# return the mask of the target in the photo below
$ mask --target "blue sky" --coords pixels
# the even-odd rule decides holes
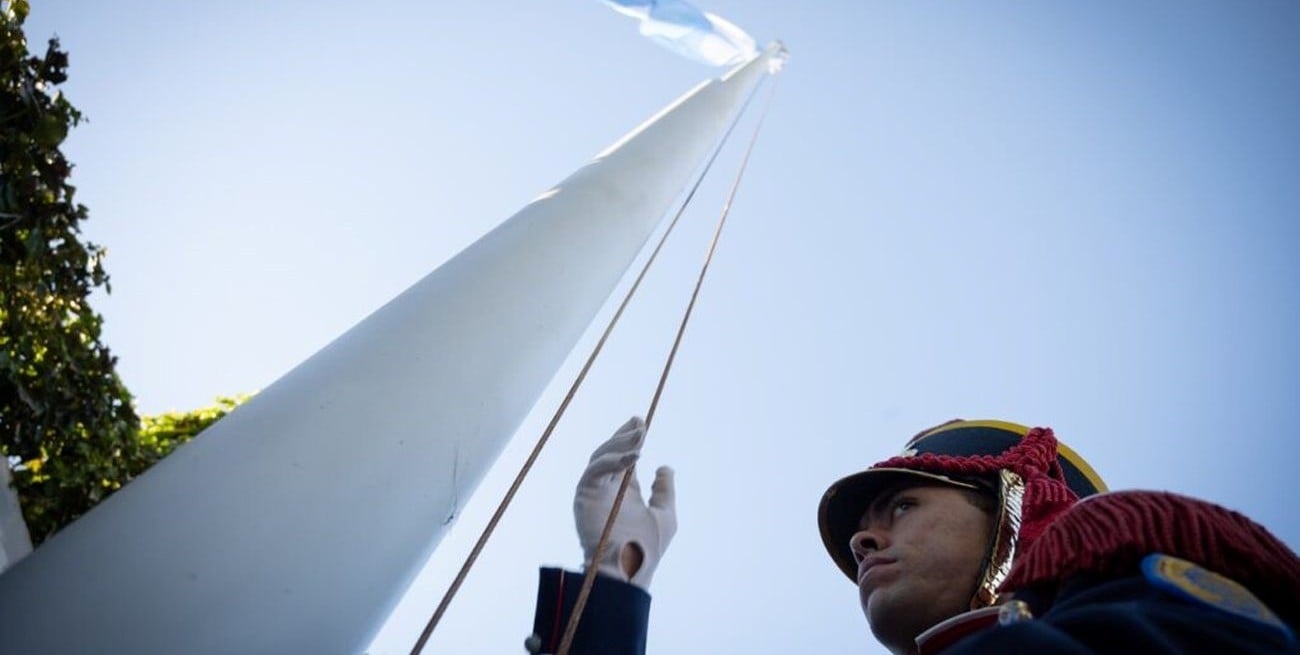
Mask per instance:
[[[814,507],[828,482],[892,454],[918,429],[957,416],[1051,425],[1117,488],[1162,488],[1207,498],[1252,515],[1295,548],[1300,524],[1288,502],[1297,439],[1289,426],[1300,374],[1299,313],[1300,95],[1295,74],[1300,7],[1290,2],[791,2],[719,1],[702,4],[763,40],[783,38],[792,54],[642,460],[676,466],[681,530],[655,579],[650,652],[876,653],[850,586],[822,553]],[[67,94],[91,118],[67,142],[89,238],[108,247],[114,293],[96,299],[122,374],[144,412],[202,406],[218,395],[261,389],[711,72],[637,37],[634,23],[594,2],[200,4],[58,1],[36,4],[27,31],[34,47],[56,32],[72,55]],[[579,562],[568,504],[587,452],[632,413],[643,413],[739,152],[730,150],[670,246],[429,649],[433,653],[513,652],[530,629],[536,565]],[[377,638],[372,653],[405,653],[579,363],[568,363]]]

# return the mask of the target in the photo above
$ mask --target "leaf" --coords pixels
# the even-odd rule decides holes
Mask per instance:
[[[16,23],[21,25],[30,13],[30,6],[28,0],[11,0],[10,4],[11,14],[14,18]]]
[[[39,119],[33,131],[32,135],[37,144],[45,148],[53,148],[59,145],[66,137],[68,128],[67,124],[61,117],[54,114],[44,114]]]
[[[44,406],[32,397],[25,386],[21,384],[15,384],[18,394],[21,399],[34,413],[38,415],[44,413]]]

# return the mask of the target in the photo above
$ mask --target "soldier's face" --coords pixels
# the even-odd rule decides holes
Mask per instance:
[[[859,531],[853,536],[852,549],[858,562],[858,581],[861,603],[873,633],[880,642],[895,653],[913,652],[915,636],[936,623],[967,610],[980,573],[980,565],[991,536],[993,518],[973,504],[962,490],[947,486],[912,486],[899,488],[879,496],[862,518]]]

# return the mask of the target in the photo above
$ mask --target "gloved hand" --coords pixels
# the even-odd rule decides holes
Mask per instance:
[[[600,561],[596,563],[599,572],[647,589],[659,561],[676,531],[675,498],[672,469],[661,466],[657,471],[648,505],[644,500],[636,477],[631,481]],[[645,424],[641,418],[633,417],[615,432],[611,438],[596,449],[577,486],[574,504],[576,525],[585,560],[590,562],[618,491],[625,470],[636,463],[645,437]]]

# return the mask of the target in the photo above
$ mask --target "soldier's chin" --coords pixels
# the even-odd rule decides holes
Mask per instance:
[[[871,597],[890,588],[897,579],[899,575],[892,564],[883,564],[871,568],[858,581],[860,601],[865,611],[868,607]]]
[[[909,608],[908,600],[898,595],[899,590],[891,585],[878,586],[862,598],[862,607],[873,636],[890,650],[894,652],[906,652],[919,632],[915,624],[917,611]]]
[[[863,585],[859,587],[859,594],[861,606],[868,621],[873,623],[878,620],[888,621],[891,614],[898,611],[899,600],[896,595],[892,581],[880,581],[870,585]]]

